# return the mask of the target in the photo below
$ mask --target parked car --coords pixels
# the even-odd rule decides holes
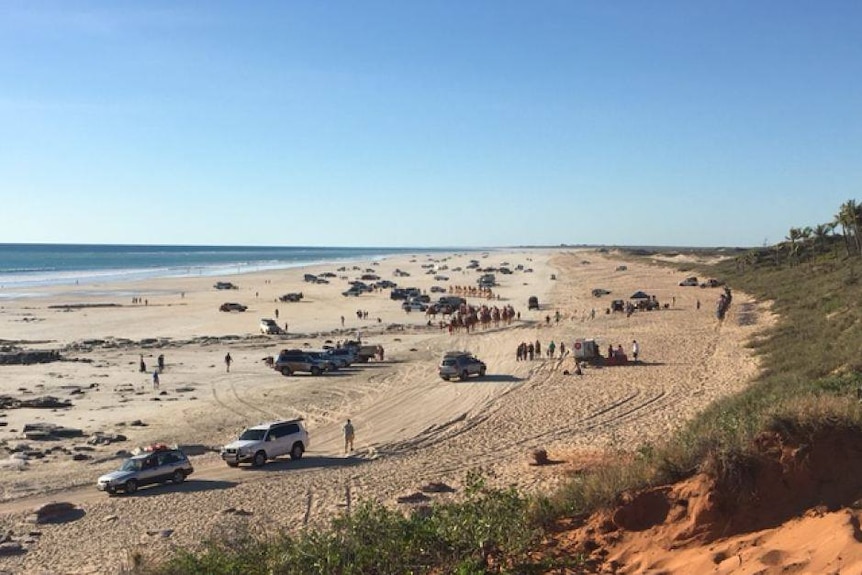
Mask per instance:
[[[278,297],[279,301],[284,302],[300,302],[303,298],[303,292],[290,292]]]
[[[466,380],[470,375],[484,376],[486,372],[486,364],[474,357],[469,352],[449,352],[444,355],[438,368],[438,374],[444,380],[448,380],[453,377],[457,377],[462,380]]]
[[[446,293],[447,290],[444,287],[435,285],[430,288],[430,292],[433,293]]]
[[[342,295],[348,297],[350,296],[357,297],[363,293],[363,291],[355,286],[352,286],[347,290],[343,292],[342,291]]]
[[[530,296],[528,299],[528,310],[531,310],[536,309],[536,310],[540,309],[538,298],[535,296]]]
[[[725,282],[712,278],[711,278],[700,284],[700,288],[713,288],[722,286]]]
[[[260,329],[261,333],[266,334],[282,334],[283,330],[279,326],[273,319],[265,318],[260,319]]]
[[[448,281],[449,279],[449,277],[444,275],[435,275],[434,278],[435,281]]]
[[[124,460],[119,470],[102,475],[97,479],[97,489],[113,494],[120,490],[128,494],[136,492],[139,487],[151,484],[171,482],[175,484],[181,484],[194,471],[193,466],[182,451],[159,444],[151,447],[142,453]]]
[[[595,297],[602,297],[603,295],[607,295],[611,293],[611,291],[603,288],[594,288],[592,291],[592,295]]]
[[[699,284],[698,278],[694,276],[691,276],[686,278],[680,282],[679,281],[679,286],[692,286],[697,287]]]
[[[325,351],[324,354],[329,360],[335,362],[340,367],[349,367],[356,359],[355,355],[350,349],[344,348],[333,348]]]
[[[219,307],[220,311],[225,312],[233,312],[231,311],[243,312],[247,310],[247,306],[237,303],[229,302],[231,303],[224,303]]]
[[[283,455],[289,454],[292,460],[299,460],[310,444],[308,433],[301,419],[294,419],[263,423],[246,429],[240,435],[238,439],[226,445],[221,448],[221,458],[231,467],[236,467],[241,463],[248,462],[257,467],[263,466],[267,461]]]
[[[321,375],[329,368],[329,362],[322,361],[301,350],[282,350],[273,363],[273,368],[286,376],[292,375],[297,372],[308,372],[315,376]]]
[[[424,312],[428,309],[428,305],[420,301],[413,300],[411,301],[406,301],[402,303],[402,309],[406,311],[420,311]]]
[[[324,371],[337,371],[342,364],[324,351],[305,351],[306,354],[320,362],[324,368]]]
[[[238,286],[230,282],[217,282],[213,287],[218,290],[237,289],[238,289]]]

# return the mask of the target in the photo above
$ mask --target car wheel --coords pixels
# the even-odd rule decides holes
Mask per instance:
[[[460,380],[463,381],[468,379],[468,374],[466,370],[464,371],[462,371],[460,375]]]
[[[321,369],[317,366],[312,366],[311,369],[311,374],[314,376],[319,376],[321,373]]]
[[[486,373],[486,369],[485,367],[481,367],[479,371],[479,375],[480,377],[484,377]]]
[[[265,451],[258,451],[255,455],[253,460],[253,464],[255,467],[259,467],[263,466],[266,462],[267,458]]]
[[[288,376],[292,375],[292,371],[289,367],[285,366],[286,367],[282,367],[281,370],[282,375],[287,376]]]
[[[173,475],[172,478],[172,482],[175,484],[180,484],[184,482],[186,478],[186,477],[182,470],[176,470]]]
[[[297,460],[301,459],[303,454],[304,450],[303,444],[298,442],[293,445],[290,454],[291,460]]]
[[[126,494],[132,494],[136,492],[138,488],[137,480],[131,479],[125,483],[124,490]]]
[[[228,466],[233,468],[238,467],[239,463],[237,462],[226,462]]]
[[[449,381],[450,378],[447,376],[441,376],[441,380],[442,379],[446,381]]]

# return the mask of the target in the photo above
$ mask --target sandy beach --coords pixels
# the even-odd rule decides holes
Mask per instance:
[[[720,290],[677,285],[687,275],[661,265],[630,261],[595,251],[556,248],[388,257],[383,261],[271,271],[219,278],[197,277],[105,285],[45,288],[41,296],[0,303],[0,343],[24,350],[59,350],[64,361],[29,365],[0,365],[0,394],[20,399],[50,396],[71,401],[70,407],[49,409],[23,408],[0,410],[0,529],[22,544],[23,552],[0,558],[0,573],[111,573],[129,562],[132,552],[156,556],[176,546],[194,546],[210,534],[242,524],[253,530],[292,529],[321,525],[366,498],[404,507],[407,501],[457,499],[468,471],[479,470],[493,485],[515,485],[528,492],[549,489],[565,480],[565,471],[591,460],[659,440],[714,400],[744,388],[759,368],[746,343],[773,320],[767,308],[736,291],[728,318],[718,323],[714,311]],[[404,312],[385,290],[354,297],[342,296],[348,282],[371,270],[382,278],[429,291],[432,286],[474,286],[480,274],[466,267],[473,258],[483,267],[523,266],[510,275],[498,274],[493,299],[467,298],[469,304],[512,305],[520,316],[510,324],[451,333],[421,312]],[[148,487],[131,496],[109,497],[95,488],[96,477],[119,466],[118,452],[155,442],[186,445],[196,471],[185,484]],[[215,450],[247,426],[274,419],[303,417],[310,432],[310,449],[299,462],[281,458],[260,468],[228,468]],[[363,341],[384,346],[385,358],[317,377],[301,374],[285,378],[262,361],[286,348],[318,349],[358,335]],[[520,342],[563,343],[570,349],[575,338],[596,338],[604,350],[621,344],[628,354],[635,339],[641,350],[638,364],[587,369],[577,377],[571,356],[518,361],[515,352]],[[443,382],[436,373],[440,358],[448,350],[468,350],[489,365],[485,378]],[[51,501],[72,502],[83,511],[75,521],[34,526],[27,518],[36,506]],[[606,313],[612,299],[626,299],[641,289],[668,306],[650,312]],[[82,431],[82,436],[48,441],[27,440],[22,429],[32,423],[53,423]],[[341,428],[348,417],[356,425],[356,451],[345,456]],[[258,320],[277,316],[287,335],[261,335]],[[564,466],[530,466],[536,448],[543,448]],[[125,435],[126,441],[91,446],[87,439],[97,433]],[[335,272],[328,285],[303,282],[304,273]],[[166,359],[158,390],[153,389],[151,372],[160,353]],[[422,493],[432,481],[453,487],[452,493]],[[225,301],[249,306],[246,312],[219,312]],[[303,292],[303,300],[284,304],[277,297],[290,292]],[[215,290],[213,284],[220,280],[236,283],[237,290]],[[537,296],[541,309],[527,310],[528,297]],[[611,294],[594,298],[592,288],[606,288]],[[228,352],[234,361],[228,374],[223,359]],[[138,371],[142,355],[148,371]]]

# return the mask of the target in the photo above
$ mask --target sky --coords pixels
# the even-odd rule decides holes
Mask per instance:
[[[519,245],[756,246],[780,243],[792,228],[828,223],[847,199],[862,200],[862,2],[777,0],[667,1],[489,0],[389,1],[83,1],[0,0],[0,242],[312,246],[490,247]]]

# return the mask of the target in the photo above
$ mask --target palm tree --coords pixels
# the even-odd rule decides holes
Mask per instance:
[[[834,227],[834,223],[830,223],[826,224],[817,224],[813,230],[814,239],[820,253],[825,251],[825,245],[828,238],[829,238]]]
[[[853,252],[852,246],[855,242],[858,246],[858,240],[855,239],[855,232],[856,208],[855,201],[849,200],[840,206],[839,213],[835,215],[833,220],[836,225],[841,227],[846,249],[849,257]]]
[[[803,234],[801,228],[790,227],[789,234],[785,239],[790,241],[790,250],[789,261],[792,267],[794,261],[798,256],[800,247],[798,243],[802,238]]]

